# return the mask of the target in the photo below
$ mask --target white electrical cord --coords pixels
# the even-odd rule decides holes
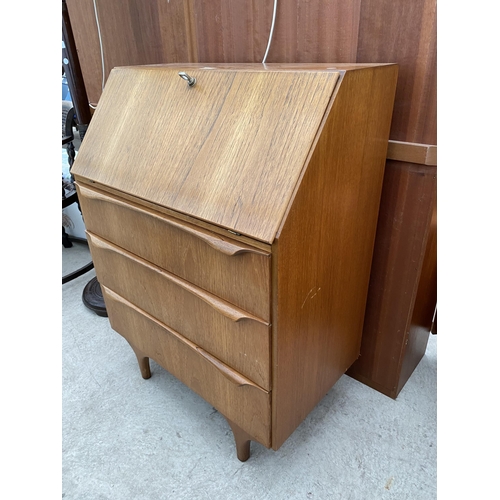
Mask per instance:
[[[105,66],[103,49],[101,32],[100,30],[100,26],[97,9],[96,0],[93,0],[94,10],[97,27],[99,41],[100,47],[101,62],[102,68],[102,91],[104,90],[105,82]],[[96,104],[89,103],[89,105],[92,109],[96,109]]]
[[[268,42],[266,51],[264,57],[261,64],[265,64],[267,57],[271,44],[274,28],[276,16],[277,8],[277,0],[274,0],[273,14],[271,27]]]
[[[96,0],[93,0],[95,18],[97,26],[100,49],[101,60],[102,70],[102,90],[104,90],[105,82],[105,66],[102,39],[97,9]],[[277,9],[277,0],[274,0],[273,13],[272,20],[268,42],[266,50],[261,64],[265,64],[271,44],[273,35],[276,17]],[[96,105],[89,103],[90,107],[96,110]]]

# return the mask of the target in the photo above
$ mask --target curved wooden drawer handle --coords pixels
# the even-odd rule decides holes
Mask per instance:
[[[200,355],[211,364],[226,378],[238,387],[247,386],[253,387],[267,394],[270,393],[258,385],[232,369],[200,347],[180,334],[119,295],[110,289],[103,285],[103,288],[106,294],[110,295],[112,299],[132,309],[141,315],[158,325],[170,335],[186,346]],[[141,356],[148,356],[145,354],[141,353]]]
[[[269,257],[269,254],[263,251],[249,247],[237,245],[210,235],[196,231],[196,230],[172,222],[172,224],[197,237],[213,248],[228,256],[233,256],[245,253],[253,253]]]
[[[102,239],[89,231],[86,232],[92,245],[104,251],[109,251],[122,256],[152,270],[157,273],[162,275],[164,278],[202,300],[218,312],[232,321],[237,322],[244,320],[251,320],[265,325],[270,326],[267,322],[253,315],[233,306],[227,302],[207,292],[147,261],[113,244]]]
[[[205,302],[218,312],[232,321],[237,322],[244,320],[251,320],[269,326],[269,323],[261,319],[235,307],[219,298],[176,277],[165,272],[160,269],[155,269],[159,272],[163,274],[173,282],[182,288],[196,296]]]
[[[224,377],[239,387],[246,386],[250,386],[255,388],[267,394],[269,393],[253,382],[241,375],[237,372],[233,370],[203,349],[198,346],[196,348],[197,352],[201,355],[218,369]]]
[[[245,253],[252,253],[269,257],[270,253],[242,244],[236,244],[189,226],[183,224],[174,220],[143,209],[131,204],[126,203],[120,200],[113,198],[107,196],[79,185],[80,190],[82,195],[93,200],[105,202],[112,204],[153,217],[159,220],[194,236],[203,241],[216,250],[228,256],[233,256]]]

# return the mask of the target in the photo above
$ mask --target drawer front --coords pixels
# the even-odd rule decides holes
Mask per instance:
[[[112,244],[88,232],[88,237],[97,276],[101,285],[109,288],[196,344],[212,354],[265,389],[270,389],[270,326],[262,320],[239,309],[211,294]]]
[[[103,286],[102,288],[110,321],[112,328],[126,338],[128,342],[160,365],[206,400],[225,416],[247,432],[264,446],[270,448],[270,393],[264,390],[208,354],[198,346],[184,338],[112,291]]]
[[[270,254],[239,242],[229,240],[209,231],[201,229],[172,217],[168,217],[92,189],[79,185],[78,190],[86,227],[89,231],[106,239],[142,258],[218,296],[267,321],[270,321]]]

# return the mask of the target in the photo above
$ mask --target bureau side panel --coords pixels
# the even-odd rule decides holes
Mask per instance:
[[[370,271],[397,74],[397,66],[387,66],[346,72],[337,92],[315,148],[273,247],[273,448],[277,450],[359,355],[360,344]]]

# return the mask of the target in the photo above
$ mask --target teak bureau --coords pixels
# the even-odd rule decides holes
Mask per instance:
[[[114,68],[71,171],[75,178],[98,280],[102,288],[111,326],[127,340],[136,353],[143,378],[148,378],[150,357],[224,414],[234,433],[239,460],[248,459],[251,439],[276,451],[359,355],[363,321],[397,75],[397,65],[357,64],[250,64],[218,65],[186,64]]]

